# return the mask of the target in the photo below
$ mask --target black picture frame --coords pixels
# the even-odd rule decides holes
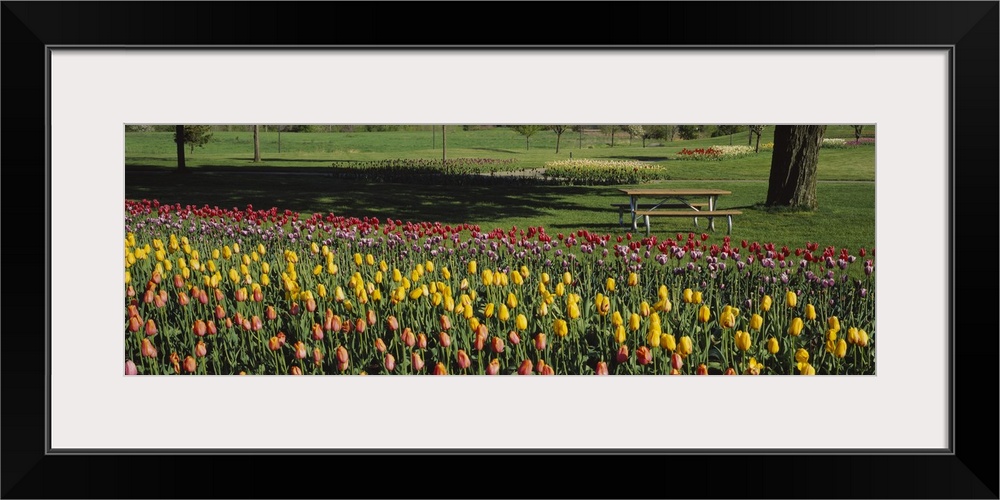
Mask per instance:
[[[5,317],[2,347],[2,497],[229,497],[340,496],[531,497],[894,498],[998,498],[995,382],[998,374],[995,296],[990,259],[968,255],[983,250],[997,214],[998,116],[998,25],[1000,4],[991,2],[757,2],[555,3],[559,17],[550,17],[536,4],[478,2],[474,4],[270,2],[2,2],[3,136],[2,162],[18,195],[5,207],[9,241],[2,249],[7,263],[39,262],[46,229],[48,184],[47,141],[47,51],[49,46],[278,46],[409,45],[482,47],[499,45],[682,46],[787,46],[952,47],[953,134],[951,240],[950,284],[952,288],[952,446],[949,454],[720,454],[588,456],[577,454],[369,454],[345,457],[311,454],[262,457],[250,454],[53,455],[46,451],[47,394],[42,319],[51,314],[43,298],[52,293],[50,277],[14,275],[3,298]],[[542,490],[525,488],[518,476],[542,478]],[[262,481],[263,470],[274,475],[275,481]]]

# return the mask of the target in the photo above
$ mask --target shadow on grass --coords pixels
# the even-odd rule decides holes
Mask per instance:
[[[506,149],[496,148],[477,147],[475,148],[468,148],[468,149],[485,151],[489,151],[502,153],[515,154],[519,154],[519,151],[510,150]]]
[[[348,216],[389,218],[413,221],[437,221],[456,224],[471,221],[497,221],[510,218],[543,218],[549,209],[592,211],[591,207],[565,200],[570,197],[593,192],[589,188],[576,186],[528,185],[470,185],[458,186],[440,183],[398,182],[383,183],[318,175],[284,175],[285,170],[264,175],[247,175],[244,167],[206,171],[189,170],[189,175],[164,174],[165,170],[149,171],[127,169],[125,176],[125,198],[130,199],[158,199],[161,203],[243,209],[249,204],[260,210],[275,207],[306,213],[320,212]]]
[[[633,155],[616,155],[614,156],[608,156],[608,158],[615,159],[626,160],[643,161],[654,162],[661,161],[672,160],[673,158],[666,156],[655,156]]]

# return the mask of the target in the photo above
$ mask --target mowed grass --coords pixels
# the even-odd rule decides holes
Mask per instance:
[[[187,176],[164,171],[139,171],[126,168],[125,199],[157,199],[162,203],[244,209],[248,204],[260,209],[274,207],[301,212],[306,216],[316,212],[347,216],[389,218],[415,222],[436,221],[447,224],[470,223],[480,225],[483,229],[542,226],[550,233],[569,232],[584,229],[598,233],[623,235],[633,229],[618,225],[618,212],[610,204],[627,202],[627,198],[617,190],[623,186],[461,186],[403,183],[372,183],[323,175],[295,173],[252,173],[235,169],[219,171],[197,171]],[[762,181],[712,181],[684,180],[647,184],[642,187],[717,188],[732,191],[733,195],[720,198],[718,208],[735,208],[744,212],[734,220],[733,239],[768,242],[795,247],[811,242],[853,249],[875,247],[875,184],[871,182],[820,182],[817,187],[819,210],[812,212],[769,211],[760,206],[766,198],[767,184]],[[705,219],[697,229],[691,219],[656,219],[652,225],[653,233],[664,238],[679,232],[707,232]],[[716,220],[715,238],[719,239],[726,234],[725,220]],[[637,234],[644,234],[644,226],[640,224]]]
[[[560,152],[555,154],[556,135],[548,130],[533,135],[528,149],[524,137],[508,129],[464,130],[459,126],[451,126],[447,133],[447,158],[513,159],[519,169],[542,168],[547,161],[574,158],[637,160],[653,162],[664,166],[672,179],[719,180],[768,179],[772,153],[765,151],[751,157],[719,161],[675,161],[677,152],[683,149],[703,148],[713,145],[747,145],[748,134],[744,132],[730,136],[668,142],[649,140],[644,148],[639,137],[633,138],[630,145],[627,133],[617,132],[614,147],[610,147],[610,136],[598,133],[585,133],[582,140],[577,132],[566,132],[562,138]],[[215,132],[211,142],[186,153],[186,164],[194,169],[202,167],[319,168],[369,161],[404,158],[423,159],[440,159],[442,155],[440,126],[434,131],[281,133],[281,153],[278,153],[278,132],[263,132],[261,141],[262,163],[252,164],[253,146],[251,132]],[[825,149],[821,151],[818,178],[822,180],[874,181],[875,175],[875,147],[867,146],[851,149]],[[125,165],[133,169],[171,169],[176,167],[176,149],[170,132],[126,133]],[[854,138],[852,127],[830,126],[825,137]],[[773,141],[773,127],[767,127],[761,139],[762,144]],[[874,127],[866,127],[865,136],[874,134]]]

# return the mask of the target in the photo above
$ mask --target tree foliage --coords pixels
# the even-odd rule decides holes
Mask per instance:
[[[540,131],[544,130],[546,127],[542,125],[515,125],[510,128],[519,134],[525,137],[526,141],[526,149],[530,149],[530,137]]]
[[[207,125],[184,125],[177,128],[174,135],[174,141],[180,143],[178,136],[179,133],[183,133],[183,144],[188,145],[192,154],[196,146],[202,147],[211,140],[213,134],[211,132],[211,126]]]

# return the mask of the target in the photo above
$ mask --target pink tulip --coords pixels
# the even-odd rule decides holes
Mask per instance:
[[[384,359],[384,365],[387,371],[389,372],[393,372],[396,364],[394,356],[392,354],[386,353]]]
[[[126,360],[125,365],[125,375],[137,375],[138,373],[136,365],[130,360]]]
[[[207,354],[207,345],[202,341],[200,341],[196,344],[195,351],[196,356],[201,357],[205,357]]]
[[[420,355],[416,352],[413,352],[411,356],[412,365],[414,370],[418,371],[422,370],[424,366],[424,362]]]
[[[471,365],[471,360],[464,350],[458,350],[457,355],[457,359],[459,367],[463,369],[468,369]]]
[[[496,359],[492,359],[486,368],[486,374],[491,375],[498,375],[500,368],[499,361]]]
[[[148,336],[153,336],[157,334],[157,328],[155,323],[152,319],[148,319],[145,324],[145,334]]]

